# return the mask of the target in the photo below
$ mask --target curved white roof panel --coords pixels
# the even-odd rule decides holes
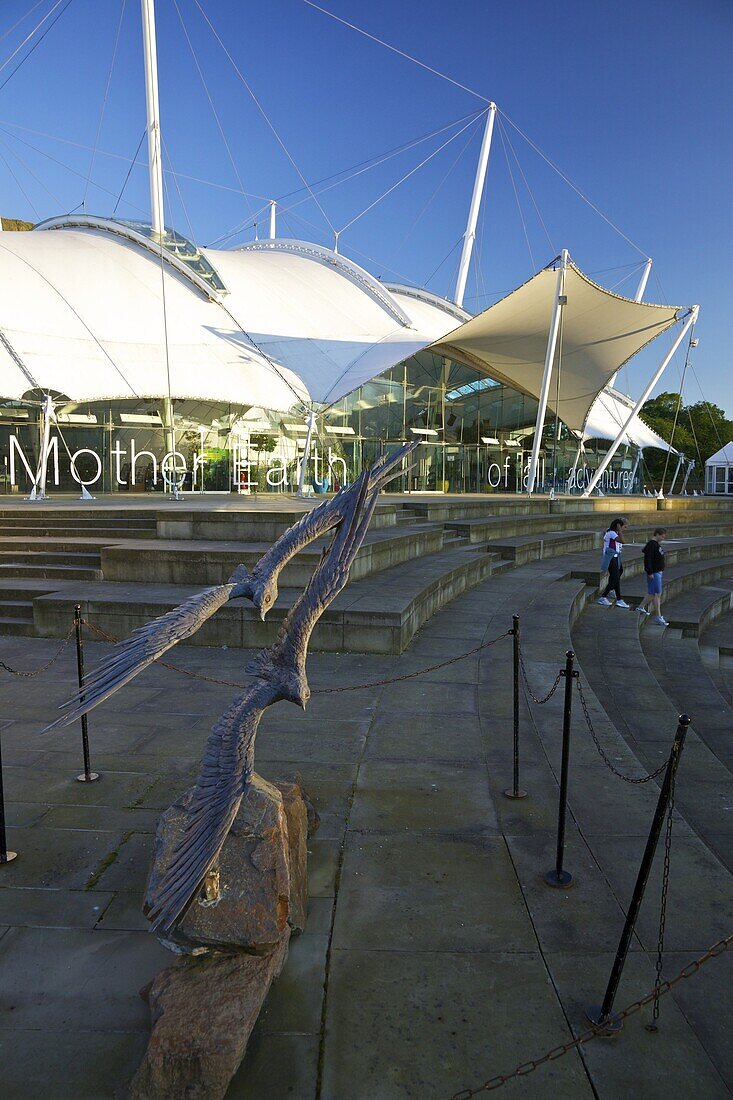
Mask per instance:
[[[172,232],[166,233],[163,265],[148,228],[80,215],[50,220],[31,233],[5,233],[0,238],[0,331],[9,345],[0,346],[0,395],[15,399],[34,387],[62,392],[75,401],[161,396],[171,391],[172,397],[223,401],[286,410],[302,399],[328,405],[454,328],[465,314],[434,296],[409,288],[389,288],[349,260],[313,244],[286,240],[260,242],[237,251],[199,250]]]
[[[130,241],[96,228],[6,233],[0,237],[0,328],[27,371],[25,375],[4,347],[0,351],[0,394],[15,399],[33,387],[58,391],[77,401],[161,396],[168,393],[168,370],[173,397],[225,401],[286,409],[307,393],[296,375],[270,362],[251,346],[223,308],[166,263],[164,292],[159,258]],[[169,336],[166,362],[165,325]]]
[[[289,367],[304,381],[314,401],[327,406],[456,327],[456,306],[406,288],[390,288],[346,258],[306,242],[277,240],[258,242],[234,251],[202,250],[226,283],[230,296],[226,303],[258,346],[270,356]]]
[[[593,403],[588,415],[583,435],[583,439],[595,439],[614,440],[623,426],[634,404],[631,398],[609,387],[601,392]],[[677,453],[664,439],[655,432],[637,415],[633,418],[625,432],[622,442],[643,448],[657,448]]]

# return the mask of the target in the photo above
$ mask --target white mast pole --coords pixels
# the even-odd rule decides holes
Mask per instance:
[[[635,302],[642,302],[643,297],[650,274],[652,266],[652,259],[648,258],[645,264],[635,297]]]
[[[490,102],[487,112],[486,123],[479,158],[472,196],[459,267],[454,300],[457,305],[462,306],[475,237],[479,211],[484,189],[497,106]]]
[[[640,462],[642,458],[643,452],[643,448],[639,446],[637,449],[637,453],[631,475],[630,483],[633,490],[633,487]]]
[[[647,258],[635,296],[634,300],[641,303],[645,291],[650,274],[653,262],[651,258]],[[606,390],[614,386],[619,372],[616,372],[609,380],[606,386]]]
[[[557,275],[556,290],[551,323],[549,332],[543,376],[537,415],[535,432],[529,470],[527,492],[532,494],[536,480],[542,431],[547,407],[553,365],[554,361],[564,294],[565,276],[569,255],[567,250],[563,249]]]
[[[583,497],[589,497],[607,468],[621,443],[630,424],[650,395],[689,330],[697,320],[699,312],[699,305],[694,305],[688,318],[677,337],[672,347],[647,385],[643,393],[632,409],[605,457],[597,469],[593,478],[584,492]]]
[[[27,500],[32,501],[41,501],[46,499],[47,462],[49,454],[51,421],[53,414],[53,403],[49,393],[45,398],[41,409],[42,425],[39,463],[35,479]]]
[[[144,50],[149,170],[151,209],[151,224],[154,235],[160,240],[164,232],[163,186],[161,138],[159,110],[154,0],[141,0]]]
[[[674,475],[670,486],[669,493],[670,497],[673,494],[675,485],[681,468],[685,460],[685,455],[680,451],[678,455],[678,460]]]
[[[270,200],[269,236],[272,241],[276,238],[276,214],[277,204],[275,200]]]
[[[298,491],[297,495],[301,497],[305,496],[305,481],[310,452],[312,436],[316,423],[315,412],[311,409],[307,418],[307,433],[305,438],[303,455],[300,466],[299,474]]]

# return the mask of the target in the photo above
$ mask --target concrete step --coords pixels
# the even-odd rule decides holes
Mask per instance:
[[[45,551],[9,549],[3,549],[0,543],[0,565],[12,565],[16,563],[20,565],[73,565],[86,566],[98,568],[101,563],[100,554],[96,552],[66,551]]]
[[[189,540],[161,540],[137,542],[129,541],[102,547],[101,557],[102,570],[105,580],[124,582],[136,580],[147,583],[217,584],[226,582],[239,563],[251,569],[270,546],[266,543]],[[445,533],[441,525],[425,524],[420,526],[388,527],[369,532],[358,552],[351,570],[352,582],[411,561],[440,552],[444,549]],[[324,539],[314,543],[298,554],[283,570],[280,581],[282,588],[303,586],[307,583],[328,542]]]
[[[719,585],[703,585],[664,602],[664,616],[669,623],[671,629],[679,631],[683,638],[697,638],[708,625],[729,611],[731,603],[731,587],[724,587],[725,582],[721,581]]]
[[[692,719],[676,785],[675,805],[687,822],[728,870],[733,870],[733,854],[729,842],[729,820],[733,805],[733,745],[729,736],[730,722],[726,721],[724,738],[711,738],[702,713],[696,718],[695,704],[700,698],[694,675],[690,675],[687,660],[676,677],[673,659],[662,687],[645,657],[650,648],[666,647],[665,630],[650,624],[632,611],[626,612],[591,604],[575,622],[572,633],[573,642],[583,673],[610,720],[649,771],[658,767],[668,755],[680,711],[690,712]],[[694,641],[679,642],[689,648],[688,653],[694,656]]]
[[[510,564],[496,555],[459,548],[421,557],[350,583],[319,621],[312,638],[311,649],[331,652],[402,653],[419,627],[456,596]],[[117,638],[128,636],[132,630],[172,609],[201,589],[190,585],[119,583],[108,582],[75,586],[73,593],[53,592],[34,600],[35,631],[42,636],[63,636],[69,628],[74,604],[81,601],[83,612],[90,622]],[[281,588],[278,602],[263,624],[249,600],[233,600],[191,639],[191,645],[224,645],[241,648],[271,645],[288,610],[300,596],[301,588]]]
[[[0,607],[0,635],[35,636],[36,632],[34,624],[32,620],[27,620],[1,614],[4,609]]]
[[[101,569],[88,566],[58,565],[48,564],[32,564],[19,562],[9,563],[3,561],[0,565],[0,584],[9,577],[59,580],[63,579],[86,580],[102,580]]]
[[[0,599],[0,616],[33,622],[33,600]]]
[[[487,544],[488,548],[513,561],[518,565],[537,560],[558,557],[569,553],[584,552],[600,547],[602,537],[600,533],[591,531],[577,532],[559,532],[547,532],[537,535],[523,535],[512,538],[499,540],[491,539]]]
[[[116,525],[108,524],[90,527],[84,524],[74,525],[62,524],[55,526],[43,523],[38,525],[22,524],[14,525],[0,524],[0,538],[26,538],[31,540],[43,538],[57,539],[74,538],[79,539],[88,538],[98,540],[106,539],[111,540],[131,538],[139,539],[156,537],[157,531],[155,523],[149,526],[133,525]]]

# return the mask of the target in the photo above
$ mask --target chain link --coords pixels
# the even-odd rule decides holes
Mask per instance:
[[[523,651],[521,645],[518,648],[519,660],[522,676],[524,680],[527,691],[533,701],[538,705],[542,705],[548,702],[551,697],[555,694],[564,674],[564,669],[559,672],[547,694],[541,698],[535,695],[530,685],[524,659]]]
[[[657,949],[657,956],[655,964],[656,977],[655,982],[655,996],[653,1004],[653,1018],[649,1029],[656,1031],[659,1014],[659,990],[661,986],[661,974],[663,963],[663,959],[670,871],[671,851],[675,794],[676,774],[673,770],[670,791],[670,795],[665,832],[664,855],[660,909],[660,916]]]
[[[13,675],[22,678],[32,678],[43,673],[53,666],[60,657],[74,634],[74,626],[72,626],[62,642],[58,650],[52,658],[44,665],[34,670],[21,670],[15,669],[8,665],[4,662],[0,660],[0,668]]]
[[[555,1061],[571,1051],[606,1033],[602,1025],[596,1025],[588,1028],[566,1043],[553,1048],[541,1057],[524,1062],[509,1073],[495,1076],[475,1088],[467,1088],[451,1096],[450,1100],[469,1100],[483,1092],[496,1090],[511,1081],[529,1074],[548,1062]],[[730,948],[733,943],[733,931],[709,948],[703,955],[689,963],[672,979],[655,983],[654,989],[644,996],[617,1013],[613,1013],[614,1020],[623,1021],[635,1014],[650,1003],[657,1002],[660,997],[670,992],[674,986],[698,972],[710,959],[718,957]]]
[[[401,676],[360,685],[350,685],[331,688],[315,689],[311,694],[331,694],[354,690],[384,686],[412,679],[454,664],[496,644],[504,638],[514,635],[511,629],[490,640],[481,644],[466,652],[439,663],[417,671],[405,674]]]
[[[640,777],[631,777],[618,770],[611,761],[601,745],[593,725],[589,710],[579,677],[576,681],[585,720],[594,744],[602,760],[612,773],[623,781],[633,785],[639,785],[647,783],[661,775],[667,768],[669,759],[667,759],[653,772]]]
[[[513,635],[512,629],[466,652],[439,663],[417,671],[400,676],[364,684],[342,686],[331,688],[314,689],[311,694],[330,694],[384,686],[418,677],[458,662],[496,644],[504,638]],[[219,685],[245,689],[249,685],[217,678],[182,668],[158,659],[156,663],[165,668],[199,680]],[[82,624],[106,641],[116,644],[119,640],[82,618]]]

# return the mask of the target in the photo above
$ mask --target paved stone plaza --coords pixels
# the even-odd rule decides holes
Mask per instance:
[[[542,881],[554,858],[563,692],[542,706],[522,702],[522,782],[530,797],[517,803],[502,796],[511,779],[512,733],[511,641],[507,637],[476,655],[400,683],[320,696],[317,689],[388,680],[445,661],[503,633],[520,614],[528,677],[536,695],[546,694],[571,644],[576,650],[593,724],[615,768],[638,778],[666,759],[680,708],[694,715],[678,778],[664,973],[668,978],[733,928],[731,682],[726,648],[733,645],[732,615],[724,613],[706,628],[701,609],[730,603],[733,563],[723,554],[689,562],[691,541],[670,573],[669,632],[640,623],[634,613],[597,606],[582,571],[597,569],[597,552],[573,551],[574,576],[563,556],[527,562],[487,577],[427,619],[403,654],[312,653],[308,663],[313,696],[305,713],[283,703],[267,712],[257,740],[257,768],[268,779],[301,778],[322,819],[310,843],[310,912],[306,933],[292,942],[286,968],[270,992],[244,1062],[227,1095],[238,1100],[442,1100],[564,1043],[585,1027],[584,1008],[602,997],[659,790],[656,783],[626,785],[605,768],[590,738],[575,696],[566,864],[576,879],[570,890],[552,890]],[[10,1100],[120,1098],[146,1046],[150,1015],[138,992],[172,958],[147,931],[140,907],[157,817],[191,782],[209,727],[237,691],[162,668],[150,669],[89,717],[93,764],[103,778],[88,787],[74,781],[82,765],[79,728],[39,734],[74,687],[75,655],[70,644],[46,673],[27,680],[0,671],[1,729],[10,846],[20,856],[0,870],[0,964],[2,1095]],[[650,1008],[629,1019],[620,1037],[597,1040],[501,1090],[507,1097],[665,1098],[673,1091],[693,1100],[728,1097],[733,1090],[730,989],[732,958],[724,954],[662,999],[659,1032],[646,1031]],[[616,1002],[622,1007],[653,988],[661,873],[657,858]],[[189,671],[245,683],[246,649],[177,648],[168,659]],[[22,670],[41,666],[60,648],[58,638],[1,637],[0,660]],[[106,644],[87,642],[89,666],[108,650]],[[630,567],[626,598],[641,593],[641,580]]]

